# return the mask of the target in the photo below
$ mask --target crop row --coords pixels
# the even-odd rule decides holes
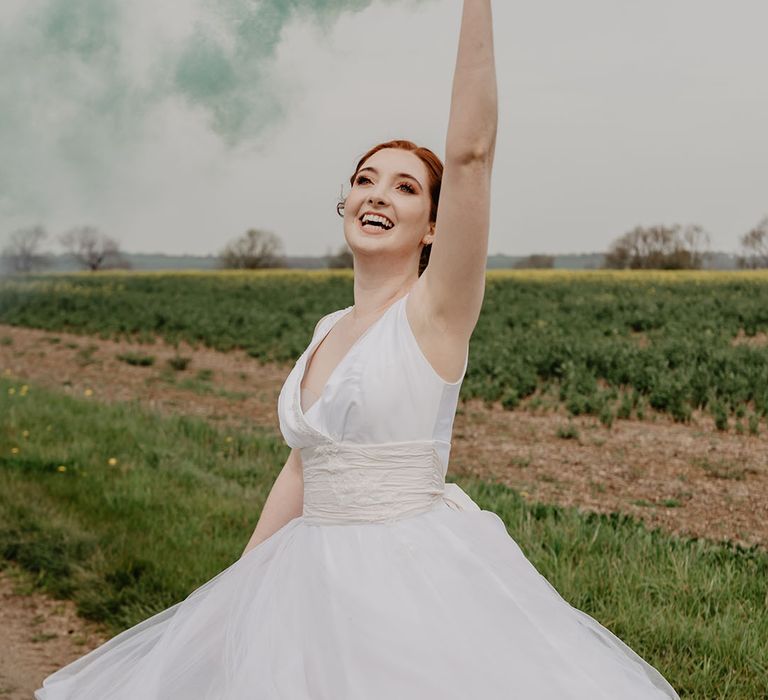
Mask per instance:
[[[665,412],[685,422],[697,408],[710,414],[719,428],[727,428],[732,418],[743,419],[754,433],[768,414],[768,275],[759,272],[719,273],[556,272],[489,272],[482,313],[470,344],[470,362],[462,390],[463,398],[477,397],[512,408],[529,397],[551,395],[572,414],[593,414],[609,426],[615,418],[642,417],[647,409]],[[304,350],[319,316],[353,303],[352,278],[350,271],[328,272],[267,271],[243,273],[126,273],[44,276],[0,283],[0,323],[144,340],[160,336],[169,341],[199,343],[225,351],[239,347],[263,361],[291,362]]]

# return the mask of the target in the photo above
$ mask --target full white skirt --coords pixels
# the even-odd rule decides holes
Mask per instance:
[[[293,520],[177,604],[120,633],[105,644],[49,676],[35,694],[36,700],[422,700],[597,699],[624,700],[679,697],[662,676],[615,636],[589,616],[569,605],[527,560],[496,513],[479,509],[455,510],[442,500],[433,510],[389,523],[321,525],[307,523],[302,516]]]

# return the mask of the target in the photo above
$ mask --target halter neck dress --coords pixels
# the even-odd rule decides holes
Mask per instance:
[[[593,618],[569,605],[527,560],[496,513],[481,509],[458,485],[445,482],[461,380],[447,383],[436,373],[420,349],[405,313],[407,294],[396,301],[362,334],[335,368],[318,398],[303,411],[300,385],[313,351],[350,306],[325,316],[283,384],[278,400],[279,426],[286,444],[301,451],[304,481],[303,512],[177,604],[149,618],[46,678],[35,700],[377,700],[643,700],[679,697],[661,674]]]

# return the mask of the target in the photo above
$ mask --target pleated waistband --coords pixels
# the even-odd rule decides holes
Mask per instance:
[[[375,522],[391,522],[428,511],[444,501],[456,509],[478,508],[454,483],[446,489],[444,468],[435,447],[435,440],[370,444],[331,442],[301,448],[304,480],[304,493],[303,516],[306,522],[316,524],[341,524]]]

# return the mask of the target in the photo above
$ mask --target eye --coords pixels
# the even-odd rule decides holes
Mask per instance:
[[[413,195],[415,192],[415,188],[411,185],[409,183],[403,182],[405,183],[401,183],[400,187],[406,187],[408,192],[412,193]]]
[[[356,184],[362,184],[365,182],[370,182],[369,178],[363,175],[359,175],[356,180]]]

